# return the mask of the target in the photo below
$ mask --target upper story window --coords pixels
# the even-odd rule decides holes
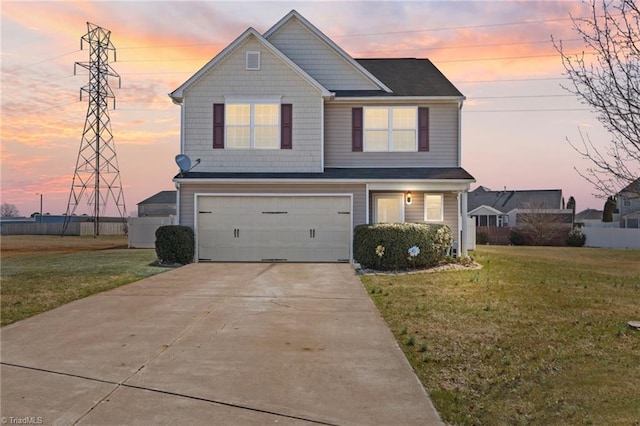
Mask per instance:
[[[364,151],[376,152],[393,151],[417,151],[417,108],[413,107],[364,107]]]
[[[280,149],[280,138],[279,134],[280,116],[279,118],[280,104],[275,104],[246,103],[248,104],[226,104],[226,147],[230,149]]]
[[[213,149],[292,149],[292,129],[293,111],[292,104],[286,104],[280,103],[280,97],[269,96],[250,99],[242,96],[227,96],[224,103],[217,103],[213,105]]]
[[[365,106],[352,108],[352,152],[428,152],[430,148],[429,133],[429,107],[400,106],[394,107]]]
[[[623,207],[631,207],[631,200],[627,199],[623,199],[623,204],[622,202]]]

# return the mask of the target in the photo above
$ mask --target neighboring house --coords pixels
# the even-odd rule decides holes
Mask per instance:
[[[138,208],[138,217],[146,217],[150,216],[153,217],[162,216],[164,217],[176,215],[176,197],[177,191],[161,191],[137,204]]]
[[[640,228],[640,177],[616,194],[617,210],[621,228]]]
[[[518,216],[543,213],[552,215],[570,223],[572,211],[568,209],[563,209],[562,190],[509,190],[493,191],[485,187],[481,186],[468,193],[468,201],[469,217],[475,218],[477,227],[513,227],[518,225]]]
[[[352,261],[353,227],[359,224],[382,222],[422,222],[449,225],[462,255],[466,255],[466,232],[467,192],[474,178],[461,167],[461,108],[465,98],[428,59],[354,59],[297,12],[292,11],[262,35],[250,27],[169,96],[181,107],[181,153],[202,160],[196,169],[175,177],[179,223],[195,228],[197,260],[222,261]]]
[[[586,209],[576,214],[575,221],[576,224],[580,224],[586,227],[596,226],[600,226],[603,222],[602,223],[603,215],[603,211],[595,209]]]

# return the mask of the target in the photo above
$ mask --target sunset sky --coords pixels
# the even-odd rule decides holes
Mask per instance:
[[[80,68],[74,77],[74,61],[88,61],[89,50],[80,51],[80,39],[90,22],[111,31],[111,40],[117,50],[117,61],[110,64],[122,76],[122,89],[112,80],[117,105],[110,115],[128,213],[136,213],[137,203],[159,191],[175,189],[172,178],[178,171],[173,158],[179,152],[180,110],[167,96],[250,26],[262,33],[294,8],[354,58],[397,57],[429,58],[467,98],[463,108],[463,167],[476,178],[477,184],[494,189],[562,189],[564,197],[575,196],[578,212],[589,207],[601,209],[605,202],[592,196],[593,188],[574,171],[590,166],[571,147],[567,140],[580,144],[580,131],[596,143],[610,139],[590,110],[560,86],[570,84],[564,77],[562,63],[550,37],[563,40],[566,52],[583,52],[582,42],[573,30],[569,14],[579,18],[589,14],[583,3],[575,1],[366,2],[358,1],[202,2],[129,1],[117,2],[1,2],[1,144],[2,202],[15,204],[25,217],[39,210],[39,193],[43,193],[44,213],[63,214],[66,209],[87,109],[86,96],[79,101],[79,89],[88,82],[88,74]],[[85,200],[75,213],[89,213]]]

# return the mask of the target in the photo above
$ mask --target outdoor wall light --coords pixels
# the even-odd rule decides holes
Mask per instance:
[[[406,193],[406,203],[407,205],[411,205],[412,203],[412,195],[410,191]]]

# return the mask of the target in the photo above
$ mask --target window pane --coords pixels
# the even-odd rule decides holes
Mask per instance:
[[[442,194],[431,195],[425,194],[425,221],[442,221]]]
[[[403,129],[416,129],[416,108],[393,108],[393,128],[396,129],[402,128]]]
[[[416,151],[416,134],[415,130],[393,130],[393,151]]]
[[[403,222],[402,211],[402,197],[390,196],[377,196],[375,204],[376,212],[376,219],[377,223],[394,223]]]
[[[250,105],[246,104],[226,104],[226,125],[250,125]]]
[[[278,127],[256,127],[254,135],[254,147],[257,149],[277,149],[280,147],[279,138],[279,131]]]
[[[387,129],[389,125],[388,118],[388,108],[365,108],[364,113],[364,123],[366,129]]]
[[[227,131],[226,148],[250,148],[250,127],[227,127]]]
[[[254,122],[255,125],[279,125],[279,105],[273,104],[255,104],[254,109],[254,115],[255,113]]]
[[[367,130],[365,133],[365,145],[366,151],[388,151],[388,131],[384,130]]]

